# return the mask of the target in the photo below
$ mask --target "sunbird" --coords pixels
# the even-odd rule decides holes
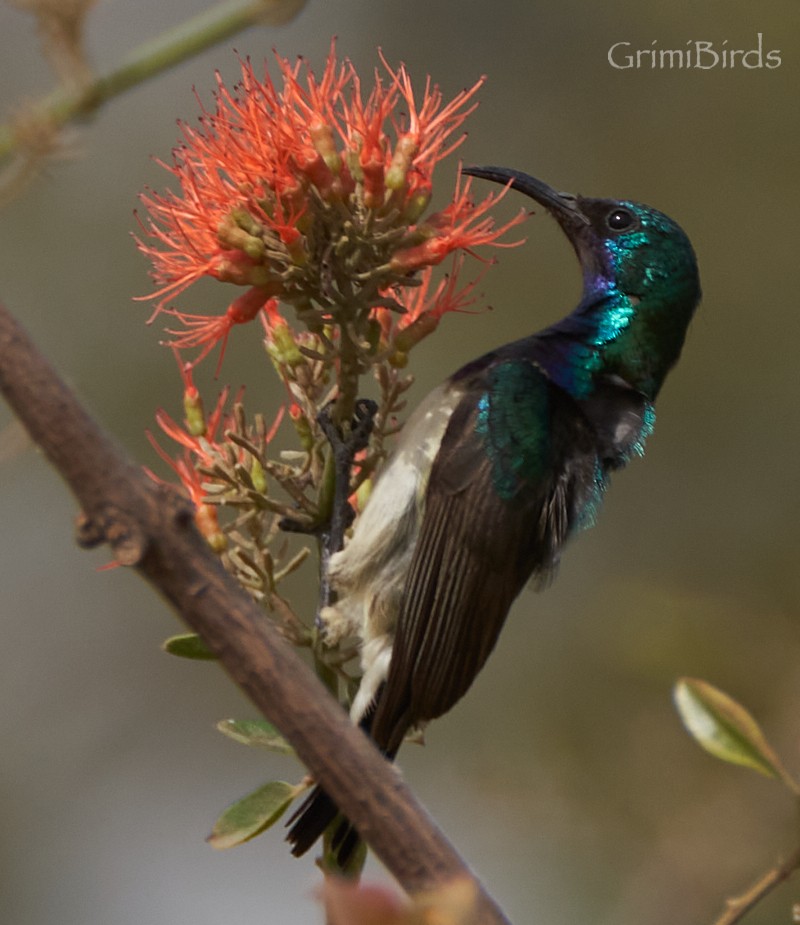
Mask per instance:
[[[593,523],[612,472],[641,454],[654,424],[654,402],[670,369],[677,361],[701,294],[696,256],[685,232],[667,215],[639,202],[565,194],[522,172],[500,167],[467,167],[464,173],[511,186],[539,203],[556,220],[574,248],[583,272],[583,292],[577,307],[558,323],[491,351],[465,365],[429,394],[410,418],[344,548],[331,558],[329,575],[338,600],[321,613],[326,635],[331,643],[351,634],[361,638],[362,679],[350,713],[387,757],[393,760],[407,733],[444,714],[465,694],[495,645],[511,605],[529,578],[542,587],[554,573],[564,544],[576,531]],[[339,815],[335,803],[317,786],[292,819],[288,839],[296,856],[305,853]],[[348,820],[340,817],[330,844],[340,866],[346,865],[360,839]]]

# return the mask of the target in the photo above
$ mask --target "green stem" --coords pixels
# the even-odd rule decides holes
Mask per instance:
[[[360,371],[358,350],[344,323],[340,332],[338,384],[338,394],[333,414],[334,420],[339,426],[344,428],[352,421],[359,389]]]
[[[138,47],[111,73],[96,78],[80,91],[61,89],[55,91],[33,106],[33,110],[40,118],[58,126],[78,117],[88,115],[104,102],[210,47],[226,40],[248,27],[262,23],[279,24],[289,21],[304,7],[306,0],[226,0]],[[12,125],[0,126],[0,157],[8,156],[16,148],[17,140]]]

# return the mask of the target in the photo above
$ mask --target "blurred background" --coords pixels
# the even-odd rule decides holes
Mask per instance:
[[[231,83],[238,75],[236,55],[301,54],[320,69],[332,36],[365,76],[378,64],[378,46],[392,63],[406,62],[418,87],[429,72],[448,97],[488,74],[461,158],[518,167],[573,193],[642,199],[678,218],[696,245],[705,295],[679,366],[666,383],[647,455],[615,479],[598,524],[567,551],[557,583],[541,596],[526,590],[516,604],[495,654],[463,703],[429,730],[427,748],[405,747],[400,764],[411,785],[514,922],[674,925],[711,922],[725,897],[744,888],[797,840],[793,802],[779,784],[708,757],[683,731],[671,701],[671,686],[681,674],[707,678],[748,705],[794,772],[800,773],[799,501],[797,242],[799,25],[796,0],[765,3],[528,2],[314,0],[286,27],[253,29],[117,99],[73,133],[70,158],[55,163],[0,218],[0,295],[101,420],[142,464],[155,462],[144,433],[159,405],[179,415],[180,383],[145,305],[130,298],[150,291],[147,266],[130,239],[139,190],[168,182],[152,157],[166,158],[177,139],[176,117],[192,121],[213,90],[215,68]],[[108,556],[77,551],[72,538],[75,505],[56,475],[19,435],[2,407],[0,587],[0,921],[13,925],[92,923],[181,925],[320,922],[312,891],[320,881],[311,859],[291,859],[279,829],[228,853],[215,853],[203,840],[222,807],[270,778],[298,779],[292,760],[241,747],[213,730],[217,719],[255,715],[216,666],[175,660],[158,651],[162,638],[180,630],[172,614],[138,578],[122,569],[97,572]],[[494,312],[446,318],[439,335],[417,349],[415,399],[476,353],[544,326],[574,307],[581,284],[572,252],[554,222],[539,213],[525,225],[526,247],[508,251],[481,286]],[[198,0],[103,0],[89,18],[87,40],[94,67],[105,73],[134,46],[204,7]],[[690,39],[747,51],[761,32],[764,50],[781,50],[778,69],[616,70],[607,61],[611,44],[682,49]],[[5,112],[53,86],[29,15],[0,4],[0,78]],[[221,380],[247,384],[250,408],[282,400],[253,331],[235,330]],[[747,923],[788,923],[800,893],[800,878],[778,889]],[[299,611],[313,607],[306,576],[293,598]],[[457,164],[454,157],[436,172],[446,196]],[[214,290],[206,305],[217,309],[231,294]],[[368,876],[387,877],[373,861]]]

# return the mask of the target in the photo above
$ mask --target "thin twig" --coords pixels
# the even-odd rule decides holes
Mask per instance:
[[[133,50],[116,69],[105,75],[94,78],[78,91],[71,88],[57,90],[32,107],[32,112],[42,121],[54,126],[59,126],[79,117],[88,115],[104,102],[214,45],[222,42],[246,28],[262,23],[277,24],[291,20],[302,8],[307,0],[227,0],[214,6]],[[10,154],[18,143],[13,126],[0,126],[0,158]]]
[[[769,870],[763,875],[742,894],[726,901],[726,907],[722,914],[714,921],[713,925],[733,925],[741,920],[745,915],[749,911],[769,893],[793,874],[800,866],[800,846],[787,860]]]

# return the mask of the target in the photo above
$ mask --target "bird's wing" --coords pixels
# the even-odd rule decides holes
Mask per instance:
[[[469,388],[451,417],[430,475],[421,526],[404,590],[387,681],[379,697],[371,734],[388,753],[395,752],[409,727],[443,714],[465,693],[494,646],[511,603],[531,574],[550,571],[595,479],[596,457],[588,423],[571,398],[530,362],[511,359],[482,372],[477,388]]]

